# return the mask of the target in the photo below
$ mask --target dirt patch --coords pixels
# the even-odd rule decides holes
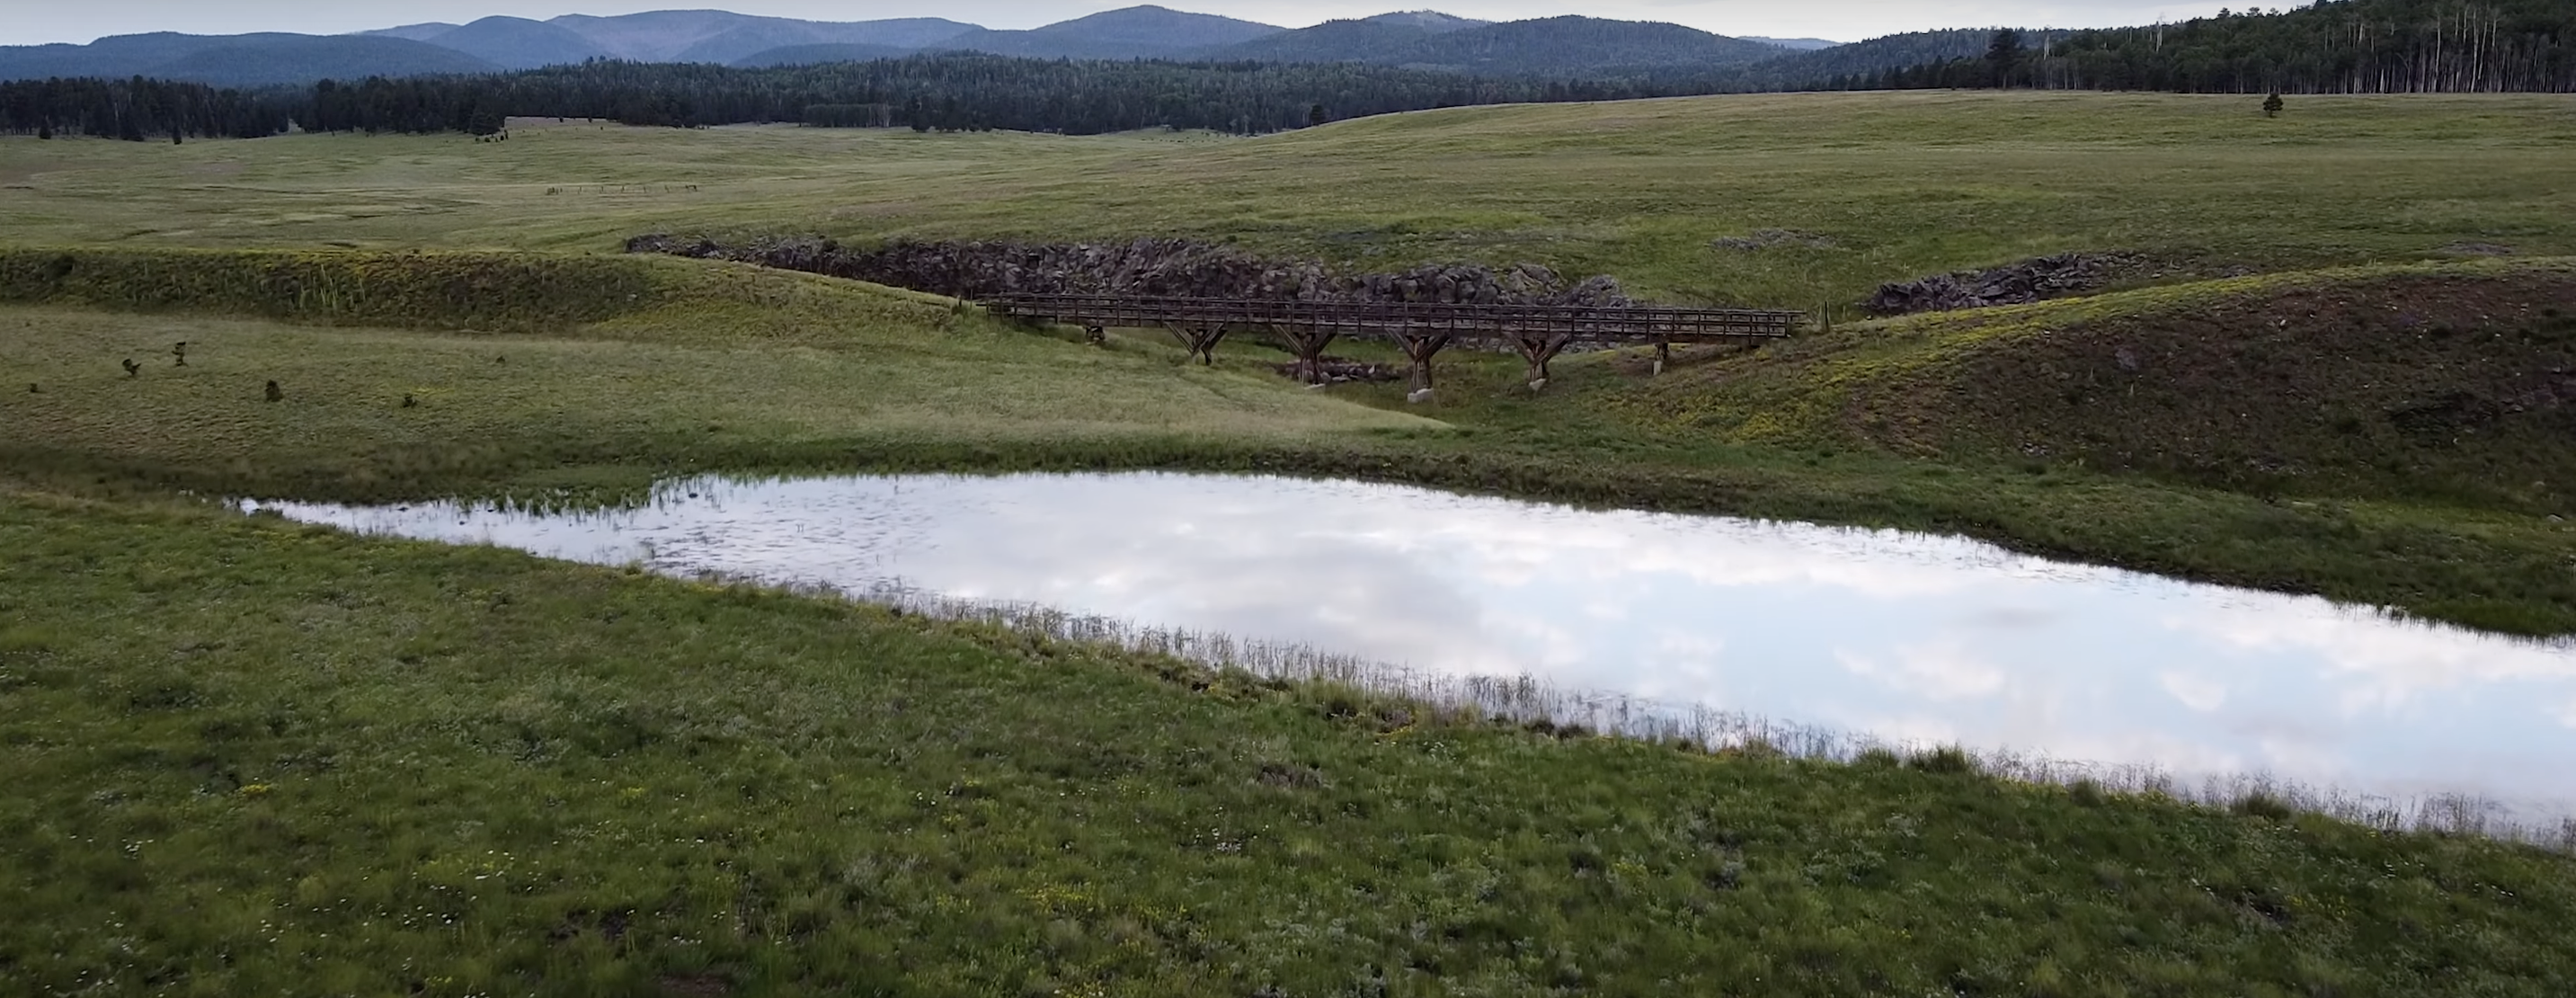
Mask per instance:
[[[1255,256],[1225,245],[1182,239],[1142,239],[1125,242],[1059,243],[898,241],[871,248],[846,247],[830,239],[807,237],[771,238],[730,245],[703,238],[653,234],[629,239],[626,251],[734,261],[860,280],[971,299],[1009,293],[1086,294],[1288,300],[1621,306],[1634,304],[1615,279],[1603,275],[1572,282],[1546,267],[1529,262],[1498,269],[1476,264],[1429,264],[1403,272],[1346,274],[1314,260],[1277,260]]]

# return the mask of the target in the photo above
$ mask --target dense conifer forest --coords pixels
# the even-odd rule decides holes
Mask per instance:
[[[262,137],[286,130],[296,105],[273,94],[254,94],[200,84],[149,80],[138,77],[129,80],[57,79],[0,83],[0,133],[28,135],[87,135],[135,140],[216,137]]]

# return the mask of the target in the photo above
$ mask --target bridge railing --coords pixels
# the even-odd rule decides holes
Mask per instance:
[[[1007,294],[981,300],[990,311],[1010,317],[1098,328],[1215,327],[1267,327],[1353,335],[1450,335],[1462,337],[1566,337],[1579,342],[1682,343],[1787,337],[1805,317],[1796,311],[1625,306],[1313,301],[1057,294]]]

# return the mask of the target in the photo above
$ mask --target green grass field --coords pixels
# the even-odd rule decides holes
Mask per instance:
[[[1962,532],[2037,552],[2371,603],[2520,633],[2576,633],[2576,539],[2563,431],[2576,102],[2556,97],[2297,99],[2274,121],[2240,98],[1873,93],[1434,111],[1255,139],[522,127],[510,142],[324,135],[176,146],[0,139],[0,777],[18,789],[0,803],[0,991],[216,994],[1466,994],[2559,995],[2576,986],[2576,858],[2477,838],[2375,832],[2250,801],[2232,810],[2001,782],[1937,756],[1833,765],[1524,731],[1328,686],[1296,686],[824,600],[305,529],[216,507],[202,496],[392,499],[471,493],[614,500],[678,472],[1176,467],[1341,475],[1580,502]],[[1392,384],[1303,389],[1268,370],[1283,354],[1238,338],[1207,368],[1142,331],[1096,348],[925,295],[732,265],[609,255],[625,235],[650,230],[946,237],[1193,235],[1386,269],[1459,258],[1607,271],[1662,299],[1849,304],[1880,281],[2064,249],[2149,252],[2178,264],[2153,287],[2041,305],[1835,327],[1752,353],[1690,349],[1661,377],[1628,352],[1567,357],[1534,396],[1515,357],[1444,353],[1439,402],[1409,407]],[[1721,253],[1707,240],[1766,227],[1804,230],[1834,246]],[[2519,260],[2461,261],[2449,246],[2508,245]]]
[[[2423,259],[2459,242],[2504,245],[2527,255],[2576,255],[2576,200],[2565,165],[2576,150],[2576,101],[2564,96],[2308,97],[2268,120],[2250,98],[2173,95],[1872,93],[1693,98],[1613,104],[1466,108],[1364,119],[1250,140],[1145,133],[1091,138],[769,127],[678,131],[580,125],[520,128],[509,143],[477,144],[460,137],[307,136],[146,148],[103,141],[0,140],[0,227],[13,242],[608,250],[641,231],[814,232],[855,240],[897,236],[1081,238],[1188,235],[1393,269],[1437,259],[1543,262],[1571,272],[1611,272],[1652,297],[1802,308],[1850,304],[1882,281],[2066,250],[2142,250],[2211,266],[2282,267]],[[1708,241],[1767,228],[1814,232],[1837,244],[1746,253],[1711,249]]]

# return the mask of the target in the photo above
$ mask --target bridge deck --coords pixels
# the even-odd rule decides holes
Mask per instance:
[[[1568,336],[1579,342],[1688,343],[1788,337],[1805,314],[1797,311],[1555,305],[1295,301],[1289,300],[1020,294],[994,296],[981,301],[989,310],[1005,316],[1098,328],[1211,327],[1221,325],[1326,332],[1339,335],[1446,334],[1462,337]]]
[[[1302,380],[1323,381],[1322,351],[1338,336],[1375,336],[1394,340],[1412,362],[1411,376],[1417,399],[1429,398],[1433,355],[1455,340],[1498,340],[1513,346],[1529,363],[1529,384],[1534,391],[1546,386],[1549,361],[1574,342],[1651,344],[1657,348],[1656,372],[1660,373],[1674,343],[1740,342],[1788,337],[1805,315],[1795,311],[1557,305],[1349,302],[1047,294],[996,295],[981,302],[992,313],[1031,322],[1053,322],[1086,327],[1096,343],[1106,328],[1169,328],[1181,337],[1192,354],[1212,364],[1213,351],[1230,330],[1268,330],[1286,339],[1299,361],[1295,371]]]

